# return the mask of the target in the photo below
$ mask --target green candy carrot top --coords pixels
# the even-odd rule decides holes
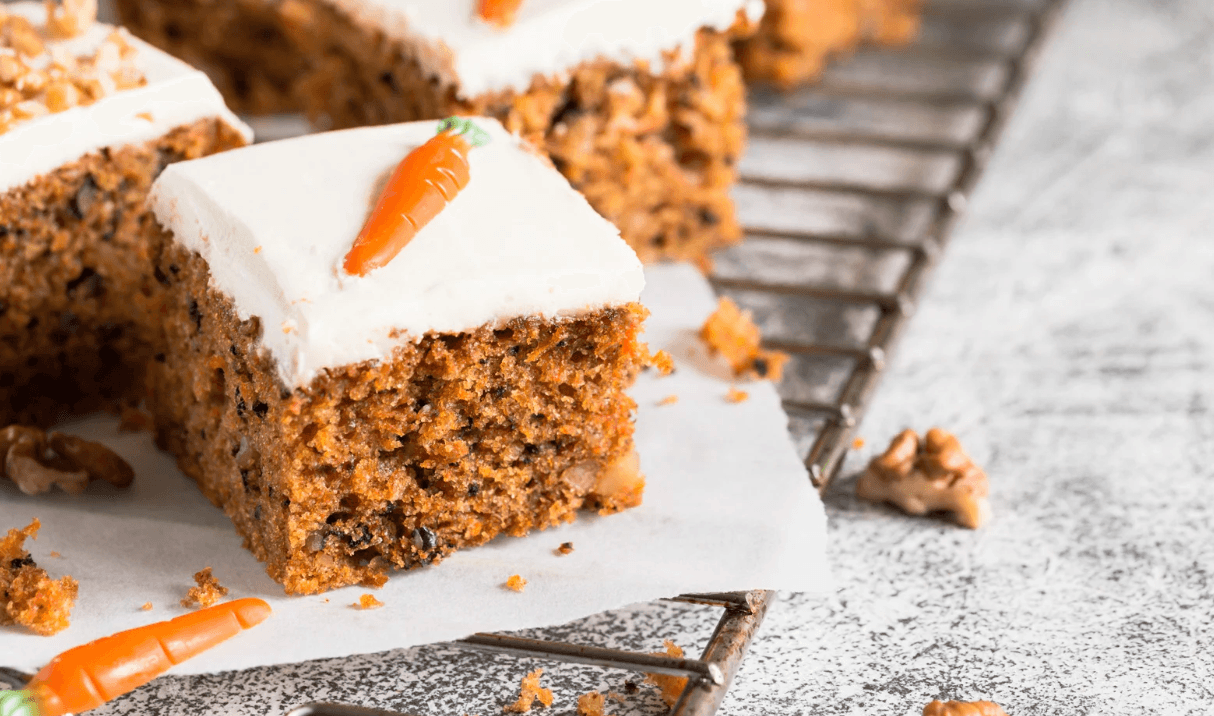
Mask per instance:
[[[489,140],[489,135],[470,120],[451,117],[440,122],[436,136],[408,154],[392,173],[371,214],[344,260],[343,267],[348,274],[362,276],[389,263],[397,254],[467,186],[470,177],[468,155],[473,147],[484,146]]]

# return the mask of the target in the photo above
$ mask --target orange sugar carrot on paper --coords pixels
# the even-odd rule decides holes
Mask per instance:
[[[501,28],[509,27],[514,22],[515,16],[523,0],[479,0],[478,9],[478,16],[484,21]]]
[[[468,155],[473,147],[482,146],[489,141],[489,135],[469,120],[452,117],[441,122],[436,136],[411,152],[394,170],[369,217],[344,260],[343,267],[348,274],[362,276],[390,262],[422,228],[437,216],[470,181]]]
[[[30,681],[25,690],[37,707],[37,716],[59,716],[87,711],[147,683],[172,667],[264,621],[272,613],[269,605],[261,599],[248,598],[225,603],[160,622],[118,633],[72,649],[57,656]]]

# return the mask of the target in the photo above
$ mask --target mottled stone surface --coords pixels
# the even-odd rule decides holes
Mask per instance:
[[[869,445],[847,463],[853,472],[902,427],[938,424],[954,431],[991,476],[995,522],[977,533],[859,503],[850,497],[853,479],[842,479],[829,493],[834,560],[842,588],[835,599],[780,596],[722,709],[723,714],[910,715],[934,697],[993,699],[1015,716],[1070,714],[1214,714],[1214,199],[1214,6],[1207,0],[1077,0],[1069,10],[1018,113],[861,429]],[[334,699],[432,714],[494,714],[514,697],[519,677],[538,664],[438,647],[216,676],[164,679],[96,713],[106,716],[145,714],[278,714],[306,700]],[[687,648],[704,644],[716,619],[713,610],[661,603],[535,633],[610,646],[655,650],[672,633]],[[553,714],[573,714],[575,695],[591,688],[622,690],[627,674],[545,664],[558,697]],[[661,701],[644,689],[617,714],[661,714]]]

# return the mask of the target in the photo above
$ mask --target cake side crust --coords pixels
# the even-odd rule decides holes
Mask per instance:
[[[568,319],[521,318],[456,334],[428,334],[399,347],[389,361],[361,363],[327,371],[302,389],[287,390],[266,352],[257,350],[262,329],[257,318],[241,321],[226,296],[210,288],[206,262],[166,237],[159,265],[171,283],[167,312],[168,354],[151,369],[152,401],[160,444],[178,456],[179,464],[232,519],[246,544],[289,593],[313,593],[351,584],[382,584],[389,571],[433,564],[452,551],[484,543],[498,534],[516,535],[570,521],[581,507],[611,512],[638,503],[640,482],[633,451],[632,400],[624,393],[640,369],[646,351],[636,338],[646,310],[635,304],[594,310]]]
[[[157,140],[94,152],[0,195],[0,424],[16,423],[46,425],[66,415],[104,407],[123,399],[139,400],[142,367],[160,348],[157,285],[153,275],[148,235],[155,223],[144,207],[149,186],[167,164],[245,145],[243,134],[215,118],[176,128]]]

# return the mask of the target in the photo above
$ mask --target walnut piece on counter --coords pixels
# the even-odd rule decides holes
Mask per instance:
[[[520,694],[514,703],[503,707],[503,713],[529,713],[537,699],[543,707],[551,706],[554,698],[551,690],[540,686],[540,679],[543,674],[544,669],[538,669],[529,673],[521,679]]]
[[[123,459],[103,445],[59,432],[46,433],[38,428],[12,425],[0,430],[0,479],[6,478],[14,482],[23,493],[33,495],[44,493],[56,486],[71,494],[80,494],[93,480],[103,480],[119,488],[128,487],[133,481],[134,471]]]
[[[712,351],[721,355],[728,361],[736,377],[767,379],[777,383],[781,380],[783,368],[789,357],[782,352],[761,350],[761,331],[753,322],[749,311],[742,311],[729,297],[720,297],[718,306],[701,327],[699,335]]]
[[[68,627],[70,614],[78,592],[78,583],[68,575],[53,581],[44,570],[38,567],[24,546],[25,538],[35,538],[41,526],[39,520],[35,519],[24,529],[10,529],[5,537],[0,540],[0,625],[18,624],[42,636],[50,636]]]
[[[207,567],[193,575],[196,585],[189,590],[186,597],[181,600],[181,606],[189,608],[206,608],[214,605],[229,593],[228,589],[220,584],[218,580],[213,576],[211,567]]]
[[[944,702],[934,700],[924,707],[922,716],[1007,716],[1006,712],[998,705],[990,701],[967,702],[952,701]]]
[[[894,438],[886,452],[872,460],[857,483],[857,496],[863,500],[893,504],[909,514],[918,515],[939,511],[950,513],[958,524],[974,530],[988,521],[991,515],[988,497],[988,481],[985,472],[972,462],[953,435],[939,428],[932,428],[922,440],[914,430],[907,429]]]

